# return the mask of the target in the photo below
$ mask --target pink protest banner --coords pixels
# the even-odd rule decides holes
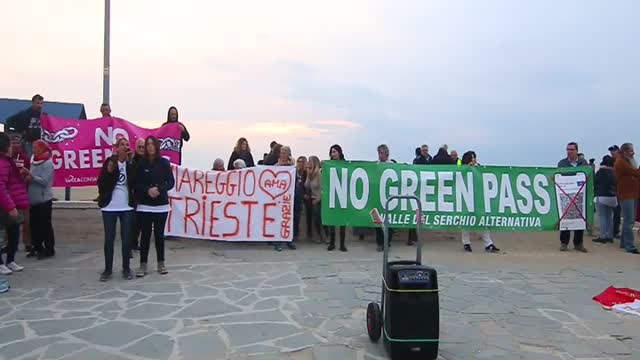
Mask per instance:
[[[139,127],[123,119],[112,117],[106,117],[88,120],[69,119],[45,115],[41,117],[42,137],[52,147],[52,159],[55,171],[53,187],[72,187],[95,186],[103,161],[112,154],[114,140],[123,137],[128,138],[132,150],[137,139],[155,135],[161,142],[162,155],[175,164],[180,164],[181,154],[181,131],[178,123],[168,124],[156,129],[147,129]]]

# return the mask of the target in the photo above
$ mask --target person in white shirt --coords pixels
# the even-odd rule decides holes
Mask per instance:
[[[395,163],[395,161],[389,158],[390,152],[388,146],[384,144],[380,144],[377,149],[378,155],[378,163]],[[376,233],[377,251],[382,253],[384,244],[384,233],[382,227],[376,227]],[[393,229],[388,229],[389,243],[389,247],[391,246],[391,242],[393,235]],[[387,204],[381,204],[383,207]]]
[[[482,239],[484,243],[485,249],[486,252],[495,253],[500,252],[500,249],[495,246],[492,239],[491,234],[489,230],[485,230],[482,234]],[[475,151],[467,151],[463,156],[461,162],[462,165],[474,166],[478,165]],[[462,241],[465,252],[472,252],[471,244],[470,239],[470,232],[466,230],[462,230]]]
[[[102,211],[105,235],[104,247],[105,259],[105,270],[100,276],[100,281],[108,281],[112,276],[116,227],[118,220],[120,221],[120,235],[122,243],[123,278],[130,280],[134,277],[130,268],[129,254],[130,250],[131,230],[135,205],[134,191],[135,187],[135,173],[133,165],[129,161],[129,141],[125,138],[119,138],[115,145],[115,154],[108,158],[104,163],[98,179],[98,204]]]

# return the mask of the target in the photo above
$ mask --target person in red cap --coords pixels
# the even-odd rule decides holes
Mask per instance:
[[[52,211],[53,193],[52,189],[54,172],[54,167],[51,159],[52,153],[48,144],[42,140],[36,140],[33,144],[33,157],[30,171],[22,167],[21,172],[29,184],[30,220],[31,233],[35,239],[34,250],[39,259],[43,259],[54,256],[55,252],[55,238],[52,223]]]

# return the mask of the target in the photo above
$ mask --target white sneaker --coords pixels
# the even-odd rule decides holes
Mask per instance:
[[[10,270],[14,272],[18,272],[24,270],[24,267],[21,266],[14,262],[12,262],[7,265],[7,266]]]
[[[0,275],[9,275],[13,273],[13,271],[8,268],[8,267],[4,265],[0,265]]]

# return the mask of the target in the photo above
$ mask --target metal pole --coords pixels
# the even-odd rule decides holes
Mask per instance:
[[[110,0],[105,0],[104,40],[104,57],[103,80],[103,103],[109,103],[109,93],[110,57]]]

